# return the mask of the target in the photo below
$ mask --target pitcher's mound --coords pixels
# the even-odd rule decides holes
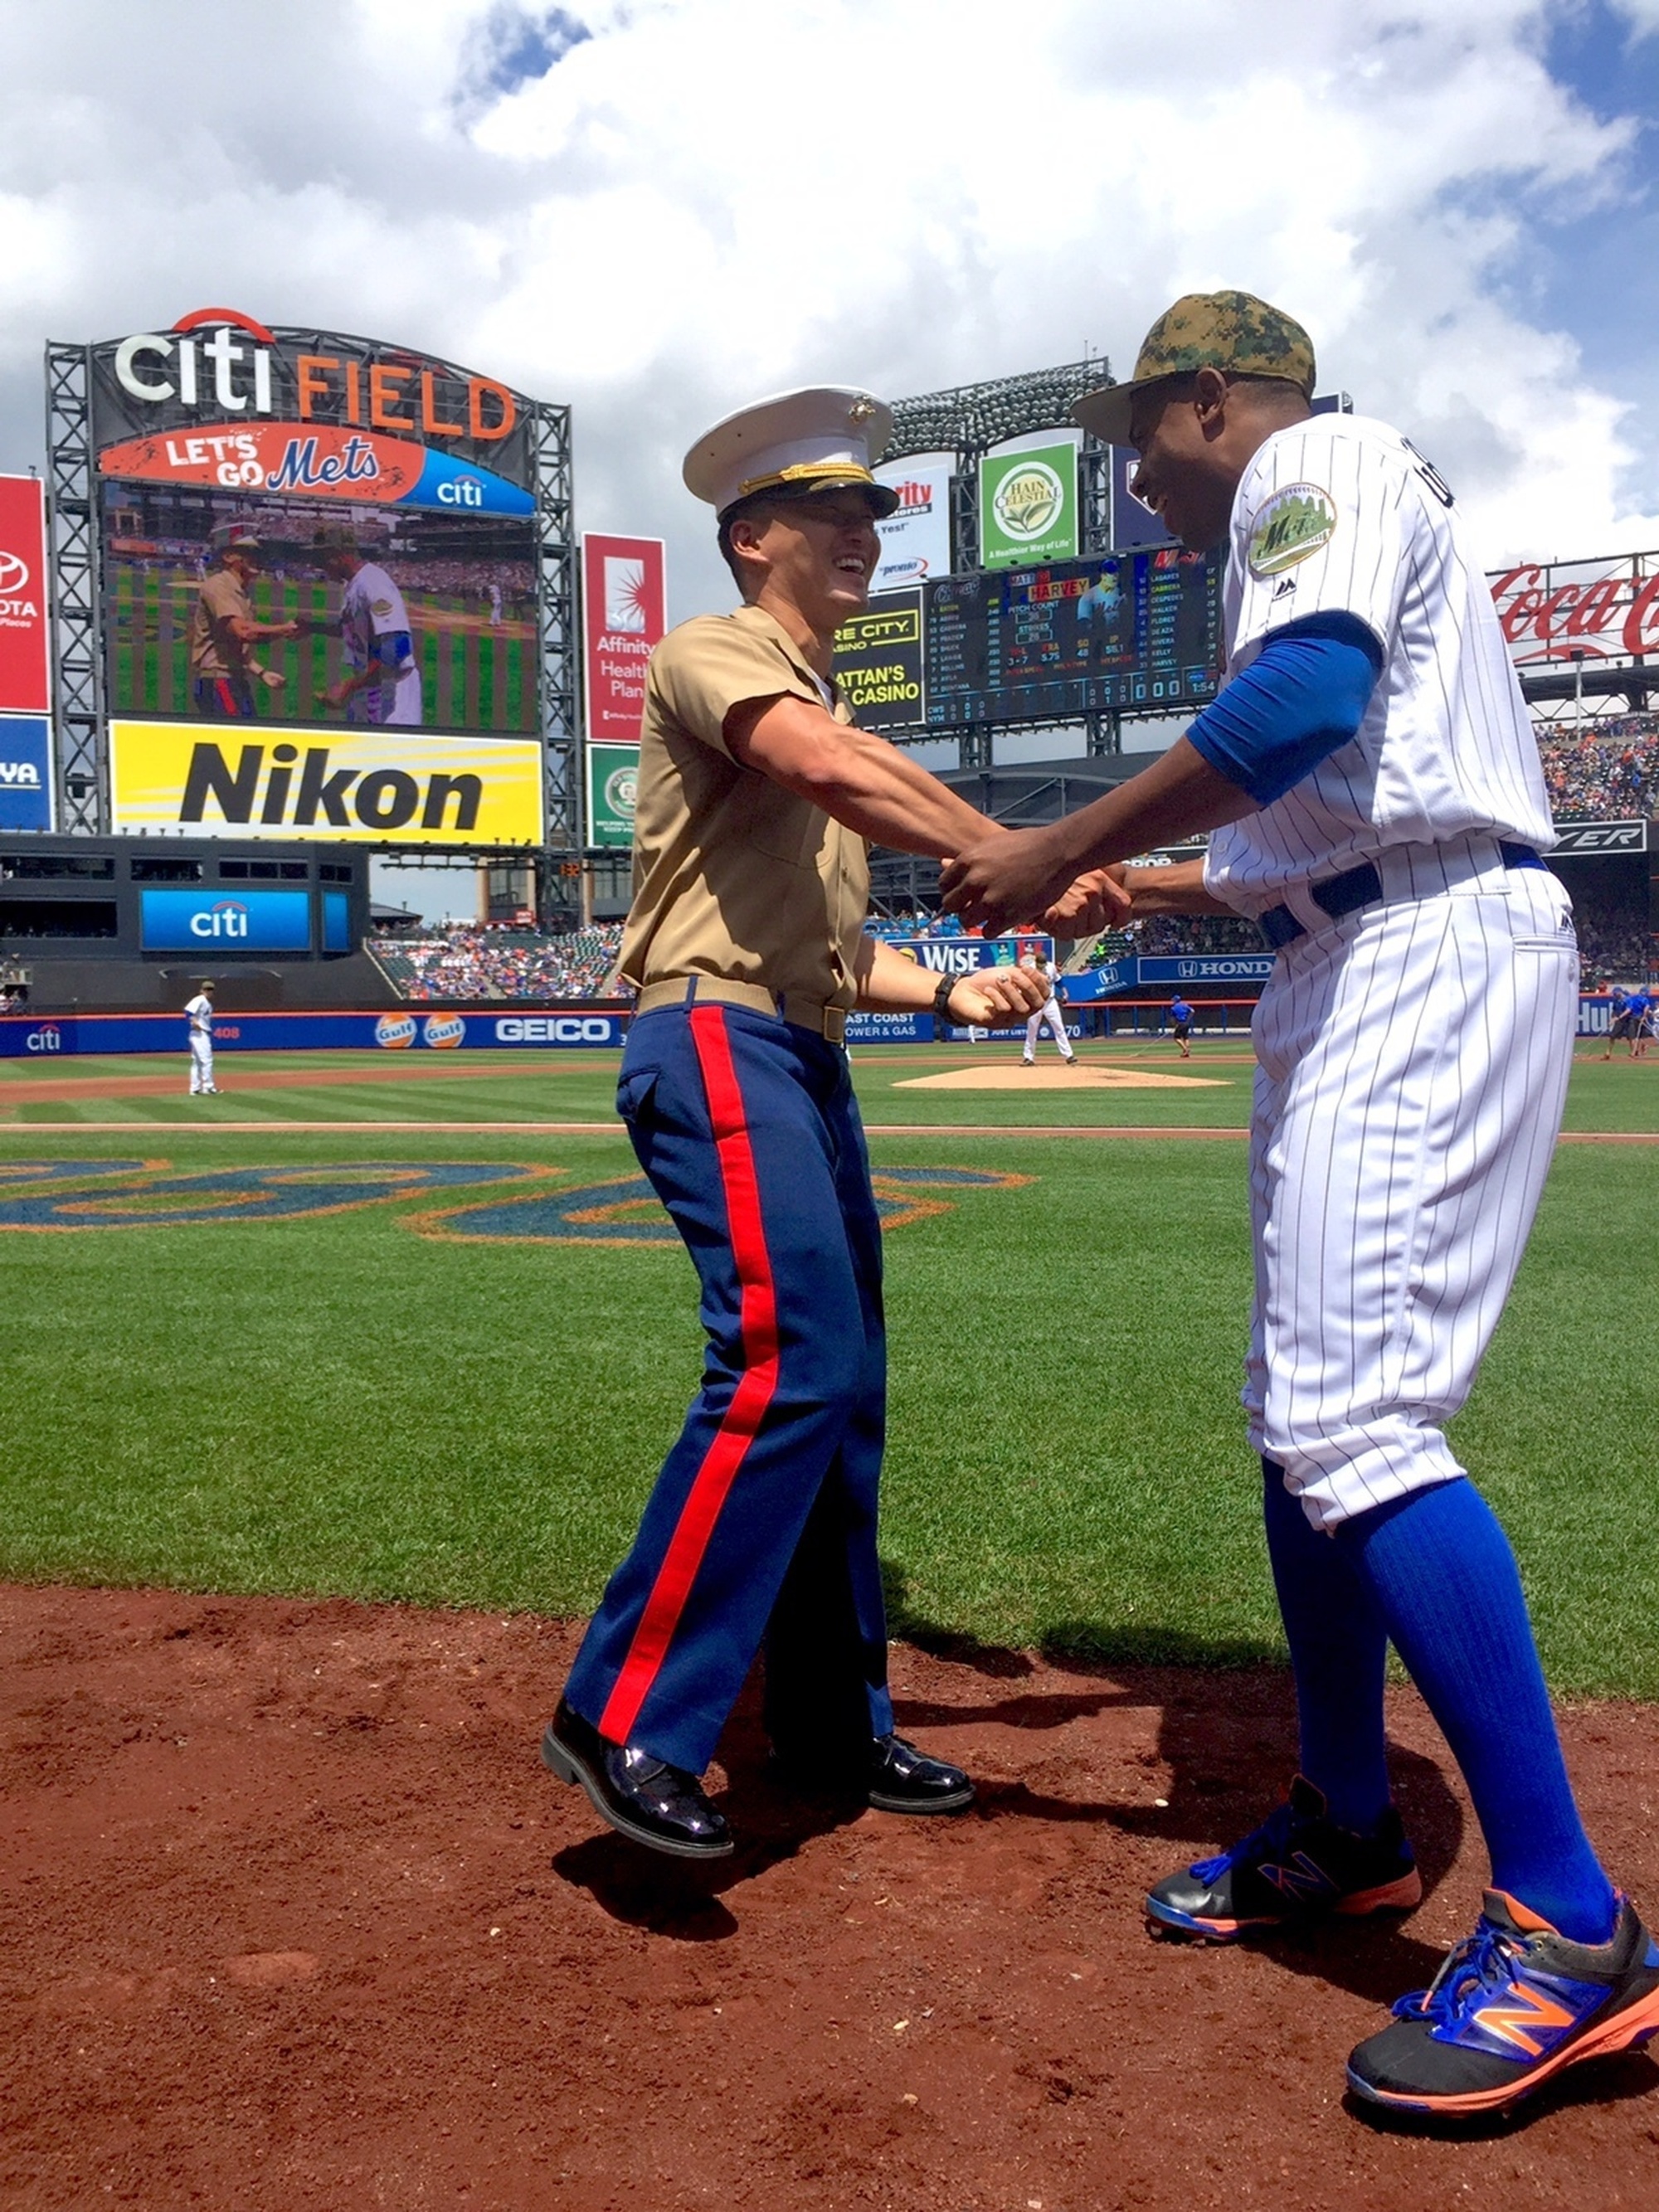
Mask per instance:
[[[1071,1068],[1054,1061],[1026,1067],[1005,1064],[966,1067],[930,1076],[902,1079],[893,1087],[972,1091],[1082,1091],[1092,1088],[1124,1089],[1225,1087],[1218,1079],[1088,1066]]]

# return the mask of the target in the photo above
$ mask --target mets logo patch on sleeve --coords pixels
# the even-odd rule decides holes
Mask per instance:
[[[1256,513],[1250,524],[1247,557],[1249,569],[1258,578],[1270,578],[1316,553],[1330,542],[1337,525],[1337,509],[1329,494],[1316,485],[1296,483],[1276,490]]]

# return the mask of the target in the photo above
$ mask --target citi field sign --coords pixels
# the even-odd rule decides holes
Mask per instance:
[[[345,334],[270,327],[236,309],[197,309],[166,329],[138,332],[90,348],[94,439],[102,476],[252,493],[288,494],[477,513],[527,514],[533,511],[530,422],[533,404],[498,380],[413,351]]]

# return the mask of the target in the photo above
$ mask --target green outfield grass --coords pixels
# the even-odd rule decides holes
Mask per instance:
[[[439,1241],[413,1232],[404,1216],[477,1198],[473,1191],[286,1219],[6,1236],[9,1430],[0,1576],[578,1611],[590,1606],[622,1548],[698,1372],[694,1279],[678,1249]],[[1225,1662],[1279,1650],[1236,1394],[1249,1285],[1242,1143],[933,1136],[925,1132],[872,1143],[877,1167],[956,1165],[1030,1176],[1022,1189],[953,1188],[949,1210],[889,1236],[894,1400],[884,1536],[898,1628],[1104,1655]],[[1516,1297],[1456,1438],[1517,1541],[1553,1680],[1561,1691],[1659,1696],[1659,1565],[1651,1540],[1653,1409],[1645,1381],[1659,1355],[1659,1152],[1613,1146],[1562,1149]],[[605,1118],[615,1060],[573,1054],[480,1076],[261,1091],[256,1056],[223,1055],[224,1097],[72,1101],[0,1127],[0,1170],[20,1160],[167,1159],[174,1169],[435,1161],[558,1164],[574,1185],[632,1173],[622,1137],[514,1134],[513,1120]],[[1224,1091],[944,1093],[894,1090],[895,1079],[949,1058],[866,1051],[857,1070],[871,1121],[1243,1123],[1249,1069],[1207,1055]],[[1651,1069],[1579,1067],[1572,1111],[1577,1125],[1654,1127],[1659,1099]],[[196,1134],[191,1122],[258,1118],[428,1119],[428,1131]],[[0,1110],[39,1079],[91,1073],[91,1061],[0,1077]],[[126,1121],[131,1132],[76,1129],[66,1110]],[[489,1133],[445,1133],[444,1120],[500,1121]]]
[[[611,1120],[619,1054],[582,1050],[469,1052],[462,1060],[381,1051],[218,1054],[219,1098],[187,1098],[188,1062],[183,1053],[121,1057],[76,1056],[55,1062],[0,1060],[0,1126],[125,1122],[189,1126],[236,1121],[481,1121]],[[865,1047],[854,1054],[854,1077],[867,1121],[920,1126],[1246,1127],[1254,1069],[1247,1036],[1196,1042],[1190,1063],[1182,1063],[1172,1043],[1151,1037],[1083,1045],[1085,1066],[1201,1079],[1194,1090],[1073,1088],[985,1092],[913,1089],[910,1079],[976,1065],[1014,1066],[1018,1052],[1012,1046]],[[1569,1130],[1644,1133],[1659,1130],[1659,1059],[1601,1060],[1601,1045],[1582,1045],[1575,1068],[1565,1124]],[[176,1082],[175,1094],[32,1100],[30,1090],[43,1080],[89,1083],[137,1076]],[[372,1079],[353,1086],[338,1079],[357,1070]],[[410,1070],[408,1082],[396,1080],[400,1061]],[[270,1076],[283,1077],[281,1088],[262,1087]],[[1043,1066],[1054,1064],[1045,1042]]]

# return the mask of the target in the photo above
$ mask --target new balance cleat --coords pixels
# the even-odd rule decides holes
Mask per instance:
[[[1397,1812],[1391,1805],[1370,1834],[1344,1829],[1328,1819],[1324,1796],[1315,1785],[1297,1775],[1285,1800],[1262,1825],[1229,1850],[1167,1877],[1152,1889],[1146,1901],[1149,1930],[1156,1936],[1200,1942],[1228,1942],[1254,1931],[1332,1914],[1357,1917],[1383,1910],[1409,1911],[1421,1900],[1421,1881]]]
[[[1398,2000],[1389,2025],[1356,2047],[1347,2064],[1348,2086],[1358,2098],[1405,2112],[1453,2117],[1501,2113],[1574,2063],[1640,2046],[1659,2032],[1659,1947],[1626,1899],[1612,1940],[1600,1947],[1574,1944],[1504,1893],[1489,1890],[1474,1933],[1452,1949],[1431,1987]]]

